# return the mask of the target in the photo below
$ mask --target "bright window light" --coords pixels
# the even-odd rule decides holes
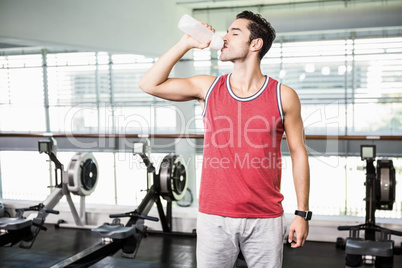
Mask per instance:
[[[330,68],[331,67],[325,66],[324,66],[321,71],[322,75],[329,75],[331,73]]]
[[[305,71],[308,73],[313,73],[315,71],[315,67],[314,64],[306,64],[305,67]]]
[[[346,71],[346,66],[342,65],[338,67],[338,74],[340,75],[344,75]]]

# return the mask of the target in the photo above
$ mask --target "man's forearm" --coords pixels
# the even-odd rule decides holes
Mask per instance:
[[[179,41],[164,54],[157,61],[149,70],[139,82],[139,87],[146,92],[150,92],[153,89],[167,80],[171,71],[176,63],[191,49],[187,47],[184,42]]]
[[[308,211],[309,209],[309,204],[310,182],[310,176],[308,160],[308,155],[306,150],[301,150],[295,154],[297,155],[292,156],[293,176],[294,183],[297,199],[297,210]]]

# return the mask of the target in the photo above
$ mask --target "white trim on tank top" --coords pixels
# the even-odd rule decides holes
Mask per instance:
[[[240,97],[235,94],[231,88],[230,83],[230,78],[231,74],[230,73],[227,77],[226,83],[227,87],[229,93],[235,100],[245,102],[250,101],[255,99],[263,93],[267,86],[269,82],[270,78],[265,75],[265,80],[263,85],[256,93],[251,96],[247,97]]]

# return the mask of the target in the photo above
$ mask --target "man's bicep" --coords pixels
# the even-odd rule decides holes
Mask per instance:
[[[303,146],[304,148],[305,142],[305,136],[303,123],[301,115],[301,106],[300,101],[295,91],[288,87],[284,89],[286,90],[282,90],[282,95],[284,114],[285,119],[284,124],[286,136],[290,150],[295,149],[299,146]]]

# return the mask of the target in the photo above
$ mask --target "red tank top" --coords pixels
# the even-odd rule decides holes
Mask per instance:
[[[283,122],[283,115],[280,97],[280,83],[272,78],[266,77],[265,83],[259,91],[250,97],[242,98],[235,95],[230,86],[230,74],[216,78],[206,95],[203,116],[205,133],[204,138],[204,149],[202,175],[199,199],[199,211],[204,213],[231,217],[268,218],[281,216],[283,212],[282,204],[283,196],[280,192],[281,176],[281,157],[280,146],[284,131]]]

